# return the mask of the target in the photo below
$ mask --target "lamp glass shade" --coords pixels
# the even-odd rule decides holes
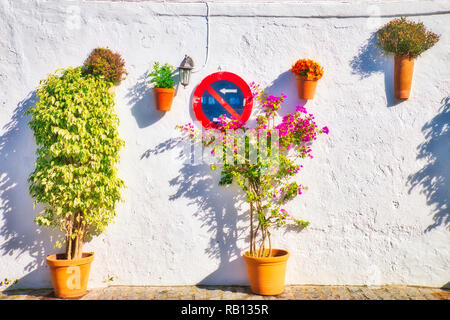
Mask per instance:
[[[180,68],[180,72],[179,70],[180,76],[180,81],[183,86],[187,86],[189,83],[190,79],[191,69],[184,68]]]

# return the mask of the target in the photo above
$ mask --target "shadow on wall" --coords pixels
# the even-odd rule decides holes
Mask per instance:
[[[155,105],[153,91],[149,89],[148,82],[148,78],[146,73],[139,77],[136,83],[129,91],[126,96],[129,100],[129,102],[132,106],[131,111],[132,114],[135,118],[139,128],[145,128],[157,122],[165,115],[164,111],[157,110]]]
[[[384,73],[384,77],[387,107],[392,107],[404,101],[402,100],[396,100],[395,97],[393,85],[394,73],[393,75],[394,67],[394,61],[393,57],[385,55],[377,46],[377,41],[376,32],[373,32],[367,40],[365,44],[360,47],[357,55],[350,61],[350,65],[353,70],[353,74],[359,75],[360,79],[364,79],[375,73]]]
[[[410,192],[415,188],[421,185],[426,196],[428,205],[432,207],[433,224],[427,227],[426,231],[430,231],[433,229],[442,225],[449,228],[450,220],[450,200],[449,202],[450,189],[450,97],[446,97],[441,101],[442,105],[437,115],[422,128],[426,141],[418,146],[418,154],[417,159],[426,159],[427,163],[423,168],[416,173],[408,177],[408,183],[411,185]]]
[[[46,255],[53,250],[52,238],[47,229],[40,229],[34,222],[33,199],[29,196],[27,178],[34,168],[36,148],[32,132],[28,127],[28,117],[23,113],[37,102],[36,92],[31,92],[24,100],[20,102],[15,110],[10,122],[4,127],[5,133],[0,136],[0,204],[1,222],[0,235],[3,241],[0,245],[0,252],[2,256],[9,255],[19,259],[23,254],[26,261],[30,255],[31,260],[24,268],[28,274],[19,280],[18,287],[24,287],[35,285],[37,281],[51,285],[49,276],[45,261]]]
[[[280,110],[279,115],[283,116],[287,113],[295,112],[295,106],[305,106],[308,100],[303,99],[299,99],[298,92],[295,75],[289,70],[287,70],[279,75],[271,84],[264,89],[266,93],[278,96],[282,93],[287,95],[287,99],[283,106]]]
[[[235,206],[243,202],[238,193],[232,186],[226,187],[218,186],[220,171],[211,171],[208,164],[198,164],[184,163],[177,176],[169,181],[171,186],[177,187],[176,192],[168,197],[171,202],[184,197],[190,201],[188,205],[197,207],[195,215],[202,223],[202,227],[206,229],[210,236],[210,245],[204,250],[210,258],[219,260],[219,268],[197,284],[211,285],[220,284],[248,284],[245,262],[240,256],[241,252],[236,243],[241,237],[243,230],[237,229],[238,222],[247,213],[238,214],[243,211]],[[140,159],[151,157],[174,148],[181,147],[181,143],[186,143],[182,138],[170,139],[161,143],[153,149],[147,150]],[[184,158],[181,150],[178,159]]]

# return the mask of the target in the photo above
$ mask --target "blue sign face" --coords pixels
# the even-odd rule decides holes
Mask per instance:
[[[232,116],[236,118],[240,118],[244,110],[245,104],[244,94],[236,84],[227,80],[220,80],[212,83],[206,89],[201,97],[201,107],[204,115],[210,122],[217,123],[219,116],[224,114],[229,118]]]
[[[244,123],[248,120],[252,112],[253,100],[251,89],[248,85],[242,78],[235,74],[230,72],[216,72],[206,77],[197,87],[193,95],[193,107],[196,117],[202,124],[205,128],[212,127],[219,128],[218,118],[223,115],[229,118],[233,117]]]

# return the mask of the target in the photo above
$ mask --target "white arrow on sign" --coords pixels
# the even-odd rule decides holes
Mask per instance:
[[[230,93],[237,93],[237,89],[228,89],[223,88],[219,91],[223,94]]]

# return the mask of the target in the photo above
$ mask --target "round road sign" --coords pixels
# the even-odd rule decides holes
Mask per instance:
[[[211,127],[215,128],[219,128],[218,119],[221,115],[225,114],[229,119],[231,116],[244,122],[248,120],[252,111],[253,102],[251,90],[247,83],[239,76],[230,72],[218,72],[207,76],[197,87],[194,92],[193,101],[193,108],[196,116],[203,126],[207,128]]]

